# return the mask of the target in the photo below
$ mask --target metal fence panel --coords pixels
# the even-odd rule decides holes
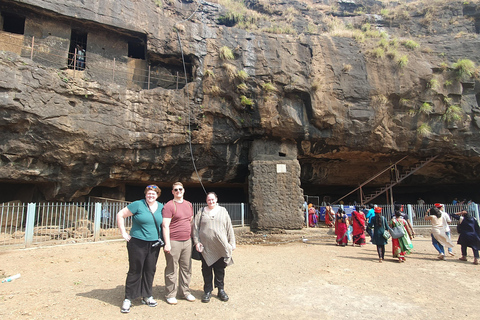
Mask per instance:
[[[89,241],[101,241],[113,239],[121,239],[121,235],[116,223],[116,214],[130,202],[123,201],[107,200],[99,198],[89,202],[79,203],[46,202],[26,204],[16,202],[0,204],[0,246],[11,246],[16,245],[20,246],[51,245]],[[243,226],[250,223],[252,219],[248,205],[241,203],[225,203],[221,205],[226,208],[230,215],[234,226]],[[124,219],[127,232],[132,228],[132,217]],[[205,205],[205,203],[193,203],[195,213]],[[29,215],[27,220],[27,211]]]
[[[25,234],[24,229],[24,222],[26,214],[27,205],[19,202],[10,202],[6,203],[0,204],[0,246],[24,245]]]

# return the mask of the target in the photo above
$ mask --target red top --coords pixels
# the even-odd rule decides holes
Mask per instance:
[[[162,213],[163,218],[171,218],[170,227],[170,240],[177,241],[183,241],[187,240],[191,238],[191,220],[193,216],[193,207],[191,203],[185,200],[181,203],[174,202],[173,200],[168,201],[163,208]]]

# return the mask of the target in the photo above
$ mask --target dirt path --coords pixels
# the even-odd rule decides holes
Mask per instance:
[[[156,279],[154,283],[154,297],[160,302],[156,309],[141,305],[138,299],[129,314],[121,314],[119,310],[124,294],[124,283],[127,270],[127,254],[124,242],[95,243],[41,248],[30,250],[12,250],[0,251],[0,276],[21,273],[21,278],[9,283],[0,283],[0,319],[6,319],[193,319],[427,319],[480,318],[478,307],[480,267],[459,261],[457,257],[442,261],[437,260],[433,246],[427,237],[418,237],[414,240],[415,252],[401,265],[391,258],[391,243],[387,248],[388,258],[384,263],[378,263],[374,244],[361,247],[338,247],[334,245],[334,237],[319,229],[310,229],[283,235],[246,237],[242,242],[261,242],[265,244],[250,245],[240,244],[234,254],[235,265],[227,268],[225,288],[231,299],[226,304],[215,298],[207,305],[198,301],[191,303],[181,299],[176,306],[167,305],[163,298],[163,270],[165,266],[163,256],[159,259]],[[195,296],[200,299],[203,287],[199,261],[194,261],[191,287]],[[460,247],[453,249],[459,255]]]

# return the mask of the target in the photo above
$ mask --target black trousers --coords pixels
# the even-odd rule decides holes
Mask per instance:
[[[209,267],[202,256],[202,273],[204,281],[204,292],[212,292],[214,288],[211,281],[213,281],[215,287],[220,289],[224,289],[224,283],[226,263],[224,262],[224,258],[221,258]]]
[[[145,241],[135,238],[131,238],[129,242],[127,242],[127,247],[129,262],[129,270],[127,274],[125,289],[125,299],[129,299],[132,300],[138,297],[148,297],[152,296],[152,289],[154,277],[156,270],[156,266],[160,250],[159,246],[152,248],[152,244],[156,241]]]
[[[467,255],[467,246],[462,244],[461,246],[461,250],[462,256],[466,257]],[[474,256],[474,258],[479,258],[479,251],[472,248]]]
[[[383,245],[377,245],[376,248],[377,246],[377,251],[379,258],[383,260],[384,258],[385,250],[385,246]]]

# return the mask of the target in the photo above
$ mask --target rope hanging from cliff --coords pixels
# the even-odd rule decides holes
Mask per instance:
[[[184,95],[186,96],[185,103],[185,108],[188,109],[188,136],[189,148],[192,162],[195,172],[203,190],[205,194],[208,194],[203,184],[200,176],[197,169],[194,158],[192,145],[191,128],[191,111],[189,107],[189,103],[190,99],[187,87],[188,81],[184,53],[181,41],[179,32],[177,28],[175,28],[176,33],[179,44],[182,60],[185,79]],[[197,11],[200,7],[200,3],[195,10],[188,18],[183,21],[189,20]],[[185,93],[186,90],[186,95]]]

